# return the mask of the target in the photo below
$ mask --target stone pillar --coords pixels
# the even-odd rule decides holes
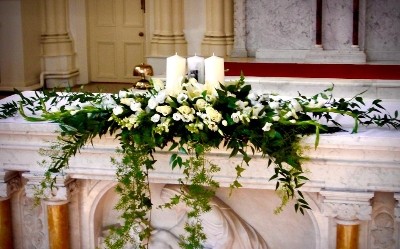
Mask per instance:
[[[358,1],[350,0],[326,1],[317,0],[317,6],[319,2],[322,6],[321,15],[322,15],[320,28],[321,32],[322,40],[321,44],[317,44],[317,47],[323,47],[324,51],[311,51],[307,56],[306,60],[313,62],[345,63],[366,63],[366,56],[364,52],[360,51],[358,44]],[[356,32],[357,36],[352,36]]]
[[[205,36],[202,43],[202,56],[209,56],[213,54],[223,57],[230,55],[233,45],[234,36],[233,35],[233,0],[222,0],[216,1],[210,0],[206,0],[206,27]]]
[[[233,48],[231,53],[231,57],[247,57],[248,55],[246,45],[246,13],[245,0],[234,0],[234,43]]]
[[[20,185],[20,181],[19,176],[17,172],[0,171],[0,248],[13,248],[13,230],[12,221],[11,202],[10,200],[12,193],[19,189]]]
[[[57,176],[53,189],[45,189],[43,195],[43,200],[47,206],[47,223],[48,227],[49,249],[70,249],[70,236],[71,232],[69,226],[69,208],[68,204],[71,190],[75,185],[74,180],[68,176]],[[25,189],[27,197],[34,198],[37,190],[44,177],[39,174],[24,173],[23,176],[28,179]]]
[[[324,191],[320,193],[324,197],[323,204],[323,214],[334,219],[337,225],[336,228],[336,249],[359,249],[359,231],[360,221],[371,219],[371,214],[372,208],[369,200],[373,197],[373,193],[361,192],[348,192]]]
[[[187,55],[187,43],[184,36],[183,29],[183,0],[155,0],[154,5],[154,19],[154,31],[151,43],[151,50],[152,56],[170,56],[176,53],[182,56]]]
[[[43,10],[44,16],[43,31],[41,38],[43,61],[43,70],[40,81],[46,81],[46,86],[51,88],[57,87],[74,86],[77,82],[77,76],[79,72],[75,65],[75,54],[72,40],[69,34],[68,29],[67,7],[66,0],[44,0]]]

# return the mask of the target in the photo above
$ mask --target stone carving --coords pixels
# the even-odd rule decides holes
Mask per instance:
[[[326,202],[323,207],[323,211],[326,216],[328,216],[336,218],[340,220],[346,221],[365,220],[369,220],[370,218],[371,213],[372,209],[370,205],[366,203],[367,204],[353,203],[342,203],[330,202]]]
[[[0,177],[4,179],[0,180],[0,198],[2,197],[6,198],[11,196],[11,194],[17,191],[21,186],[20,178],[17,176],[19,175],[14,172],[10,173],[1,172]]]
[[[395,247],[395,243],[396,243],[393,237],[394,233],[394,221],[393,217],[389,214],[385,212],[380,213],[374,217],[372,225],[371,233],[373,240],[373,242],[372,249],[394,249]]]
[[[25,195],[21,200],[22,208],[22,212],[23,228],[22,226],[24,237],[24,244],[23,248],[35,248],[39,249],[46,248],[46,238],[44,229],[43,214],[43,210],[41,205],[34,205],[34,202],[32,198],[27,198]]]
[[[202,221],[203,228],[207,238],[203,245],[205,249],[267,249],[268,247],[266,242],[257,231],[239,216],[228,206],[218,198],[214,197],[211,202],[212,210],[204,214],[200,217]],[[152,234],[149,243],[149,249],[179,249],[179,235],[183,233],[183,229],[184,225],[187,220],[187,213],[189,209],[185,204],[180,203],[172,208],[175,216],[167,212],[164,217],[159,218],[161,221],[154,225]],[[166,185],[161,192],[161,199],[165,202],[169,202],[170,198],[181,192],[178,185]],[[102,230],[102,236],[98,239],[100,248],[104,248],[104,239],[109,233],[109,227]],[[125,249],[135,248],[133,246],[127,245]],[[116,227],[121,224],[115,224]],[[169,221],[163,220],[164,218]]]
[[[267,244],[257,231],[237,215],[232,209],[219,199],[215,197],[211,201],[212,210],[204,214],[200,217],[202,221],[204,232],[207,236],[207,240],[203,244],[204,248],[211,249],[240,249],[245,248],[260,249],[264,249],[268,248]],[[171,239],[179,235],[174,232],[183,227],[187,219],[186,215],[188,211],[188,207],[183,204],[179,204],[173,207],[174,210],[177,214],[176,225],[167,231],[163,230],[157,231],[154,235],[153,241],[157,242],[159,246],[163,243],[169,243],[170,248],[175,248],[170,244]],[[161,193],[161,199],[166,202],[170,200],[170,198],[180,193],[179,186],[170,185],[166,185]],[[166,248],[164,247],[156,247],[159,248]],[[162,238],[167,238],[163,240]]]

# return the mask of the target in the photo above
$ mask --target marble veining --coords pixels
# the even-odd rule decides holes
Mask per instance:
[[[313,20],[312,15],[311,1],[300,0],[278,1],[254,0],[248,0],[246,3],[246,17],[247,39],[247,46],[250,53],[254,52],[258,49],[309,49],[312,44],[312,38],[311,29]]]

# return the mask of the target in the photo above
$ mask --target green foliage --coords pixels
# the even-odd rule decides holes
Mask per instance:
[[[350,116],[355,120],[353,132],[357,132],[359,125],[391,126],[398,129],[400,125],[397,111],[392,115],[387,113],[379,100],[374,100],[368,108],[360,94],[350,99],[335,100],[331,94],[333,86],[311,97],[300,95],[292,99],[284,99],[275,95],[253,93],[242,76],[239,81],[221,84],[219,89],[214,89],[207,85],[201,85],[190,80],[183,84],[181,91],[175,93],[160,89],[151,89],[143,94],[125,89],[117,94],[96,94],[84,92],[72,92],[60,93],[53,91],[36,92],[34,96],[28,97],[19,91],[20,101],[6,103],[0,106],[0,118],[7,118],[19,114],[29,121],[51,121],[59,124],[59,136],[51,146],[40,151],[49,159],[40,163],[47,167],[44,181],[37,191],[37,200],[44,195],[47,189],[55,187],[56,175],[62,175],[69,164],[70,158],[76,155],[83,147],[93,143],[93,139],[108,134],[113,135],[119,140],[120,146],[117,150],[120,156],[111,160],[116,167],[116,176],[118,183],[116,190],[120,194],[120,199],[115,208],[120,211],[124,224],[113,229],[106,241],[108,248],[123,248],[126,243],[139,248],[147,248],[151,230],[150,212],[153,206],[149,186],[149,171],[153,170],[156,161],[153,155],[157,150],[167,148],[171,152],[170,163],[172,170],[180,170],[184,175],[179,181],[180,192],[162,207],[171,208],[183,203],[187,208],[188,221],[180,244],[182,248],[201,248],[206,238],[201,225],[201,216],[210,210],[210,202],[220,185],[214,178],[223,165],[217,165],[206,157],[212,149],[225,148],[231,157],[239,158],[240,162],[235,165],[236,176],[230,185],[231,191],[242,186],[240,180],[243,174],[251,165],[252,158],[256,155],[265,158],[265,168],[273,167],[274,172],[269,180],[274,182],[282,203],[275,211],[279,213],[288,202],[293,200],[295,210],[303,214],[310,207],[300,188],[309,181],[302,166],[304,159],[300,142],[303,136],[315,134],[315,149],[319,146],[320,134],[342,131],[342,127],[334,118],[334,114]]]

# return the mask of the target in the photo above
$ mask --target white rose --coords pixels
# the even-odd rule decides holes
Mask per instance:
[[[265,123],[264,127],[261,129],[264,131],[269,131],[272,125],[273,124],[268,122],[266,123]]]
[[[117,116],[123,113],[123,108],[121,106],[117,106],[113,108],[113,114]]]
[[[172,108],[170,106],[164,105],[162,106],[158,106],[156,107],[156,111],[160,113],[164,116],[165,116],[171,113],[172,112]]]
[[[161,116],[159,114],[155,114],[151,117],[151,121],[155,123],[156,123],[160,120]]]
[[[222,123],[223,126],[227,126],[228,124],[226,120],[223,120]]]
[[[216,110],[210,106],[209,107],[205,107],[207,108],[205,109],[206,113],[210,119],[211,120],[217,123],[219,123],[221,121],[222,117],[222,115]]]
[[[184,115],[188,115],[193,113],[194,111],[193,109],[188,106],[180,106],[178,109],[179,112]]]
[[[204,99],[198,99],[196,102],[195,106],[196,106],[199,111],[200,109],[200,111],[205,109],[208,104]]]
[[[240,112],[235,112],[237,113],[233,113],[232,112],[231,117],[235,123],[238,123],[240,120]]]
[[[160,91],[155,97],[155,101],[159,104],[165,103],[164,102],[166,98],[166,92],[163,90],[164,91]]]
[[[165,87],[164,83],[161,79],[155,78],[156,79],[152,79],[154,89],[157,91],[163,90]]]

